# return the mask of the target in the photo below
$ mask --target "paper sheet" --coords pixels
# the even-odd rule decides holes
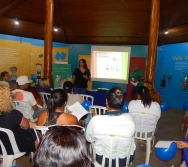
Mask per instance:
[[[137,80],[137,82],[133,82],[131,81],[130,83],[135,86],[137,86],[138,82]]]
[[[158,141],[155,146],[155,148],[169,148],[172,142],[175,142],[173,141]]]
[[[78,101],[72,105],[66,108],[73,114],[71,115],[75,115],[76,116],[79,121],[81,117],[82,118],[84,115],[88,114],[88,111],[84,109],[84,108]]]

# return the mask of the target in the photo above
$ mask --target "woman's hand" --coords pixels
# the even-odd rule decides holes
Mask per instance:
[[[87,75],[83,75],[83,79],[84,78],[87,80],[89,80],[89,77]]]
[[[188,143],[181,141],[176,141],[177,147],[180,149],[184,148],[188,148]]]

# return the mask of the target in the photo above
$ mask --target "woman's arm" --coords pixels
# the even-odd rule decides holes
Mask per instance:
[[[30,128],[29,121],[29,120],[24,117],[23,116],[21,120],[20,127],[23,129],[29,129]]]
[[[42,112],[40,113],[36,124],[38,125],[36,126],[44,126],[45,122],[46,124],[47,115],[47,111]]]
[[[38,123],[29,121],[30,128],[34,128],[33,127],[38,125],[36,124]]]
[[[76,77],[77,76],[73,75],[72,80],[72,84],[74,84]]]

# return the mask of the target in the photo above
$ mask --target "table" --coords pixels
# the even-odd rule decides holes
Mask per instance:
[[[94,97],[94,101],[93,105],[106,106],[106,100],[107,92],[103,92],[93,91],[91,90],[87,92],[87,94],[93,96]]]

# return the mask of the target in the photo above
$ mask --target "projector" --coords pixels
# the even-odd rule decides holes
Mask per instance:
[[[110,89],[104,88],[98,88],[97,91],[100,92],[106,92]]]

